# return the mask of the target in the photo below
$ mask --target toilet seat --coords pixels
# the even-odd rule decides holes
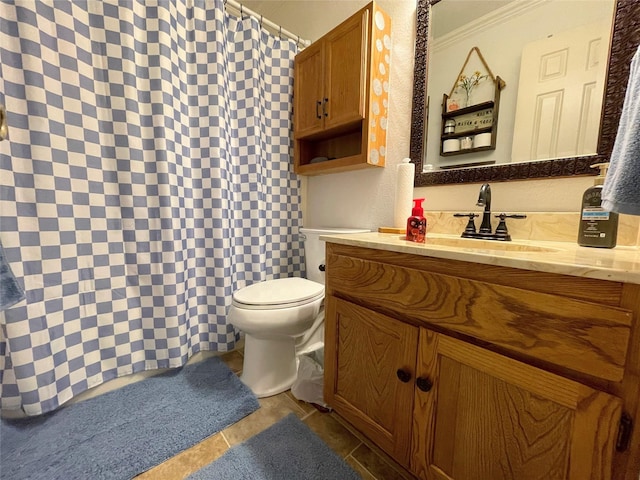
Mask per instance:
[[[324,285],[303,278],[295,277],[290,277],[259,282],[240,289],[233,294],[232,299],[232,304],[238,308],[254,310],[268,310],[289,308],[309,304],[323,297],[324,295]]]

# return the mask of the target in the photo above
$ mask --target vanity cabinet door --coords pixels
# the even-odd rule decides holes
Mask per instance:
[[[611,463],[621,411],[621,400],[573,381],[461,341],[421,328],[416,376],[416,384],[431,388],[416,388],[411,469],[419,478],[433,480],[602,480],[611,478]]]
[[[400,463],[408,468],[409,460],[413,405],[416,355],[418,336],[418,328],[329,295],[325,300],[326,317],[325,344],[325,399],[337,412]]]

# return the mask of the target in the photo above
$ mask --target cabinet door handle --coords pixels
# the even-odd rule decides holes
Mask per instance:
[[[420,377],[416,379],[416,381],[417,387],[422,391],[427,392],[431,390],[433,386],[432,382],[426,377]]]
[[[398,378],[401,382],[406,383],[410,381],[411,379],[411,373],[407,372],[407,371],[402,369],[398,369],[396,373]]]
[[[324,98],[322,105],[323,114],[326,118],[328,115],[326,107],[329,100],[328,98]]]
[[[321,101],[317,101],[316,104],[316,117],[319,119],[323,118],[322,117],[319,112],[319,111],[318,107],[323,104],[322,103]],[[324,111],[324,106],[323,109]]]
[[[624,451],[628,449],[632,431],[633,431],[633,421],[631,417],[628,413],[624,412],[623,411],[620,421],[616,444],[616,450],[620,452]]]

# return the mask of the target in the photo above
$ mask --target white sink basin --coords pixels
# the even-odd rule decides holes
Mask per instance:
[[[485,250],[510,251],[521,252],[556,252],[561,250],[556,248],[511,241],[484,240],[480,239],[473,239],[457,237],[452,238],[448,237],[432,237],[427,236],[425,246],[438,246],[460,248],[468,249]]]

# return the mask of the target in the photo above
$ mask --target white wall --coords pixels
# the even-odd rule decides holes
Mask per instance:
[[[376,229],[380,226],[391,226],[393,222],[393,204],[395,192],[396,166],[409,152],[413,79],[416,0],[381,0],[376,3],[392,17],[392,45],[389,118],[386,164],[384,168],[309,177],[306,186],[304,222],[306,226],[345,226]],[[307,1],[303,0],[258,0],[243,2],[247,7],[261,14],[290,31],[313,41],[323,35],[366,4],[366,0]],[[494,210],[514,211],[579,211],[582,193],[594,181],[589,176],[564,179],[532,180],[492,184]],[[479,184],[423,187],[414,190],[415,197],[426,197],[425,210],[477,211],[475,206]]]

